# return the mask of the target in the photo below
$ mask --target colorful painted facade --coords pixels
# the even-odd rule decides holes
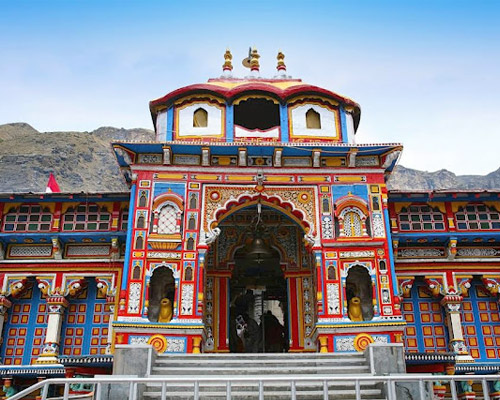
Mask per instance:
[[[498,310],[500,235],[499,192],[388,192],[386,182],[402,151],[401,144],[356,144],[355,137],[360,118],[360,105],[336,93],[287,77],[283,54],[279,52],[276,76],[272,79],[259,78],[259,55],[254,49],[247,60],[251,75],[243,80],[232,77],[232,55],[226,51],[222,77],[176,90],[150,103],[157,140],[150,142],[113,143],[118,163],[130,185],[130,193],[60,194],[8,194],[0,196],[0,233],[2,361],[2,375],[53,376],[72,370],[89,374],[110,371],[113,344],[151,344],[160,352],[240,352],[245,351],[338,352],[362,351],[371,342],[406,344],[408,369],[418,370],[432,361],[436,373],[452,366],[461,371],[497,371],[500,354],[500,315]],[[274,344],[264,322],[271,312],[280,325],[282,342]],[[241,327],[262,326],[259,342],[241,338]]]

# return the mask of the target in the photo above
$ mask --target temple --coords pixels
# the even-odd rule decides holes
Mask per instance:
[[[112,142],[116,158],[131,191],[120,193],[0,193],[0,330],[2,337],[0,375],[18,382],[29,382],[41,377],[102,374],[111,372],[114,345],[151,344],[158,353],[361,352],[371,343],[404,343],[407,371],[443,372],[497,372],[500,367],[500,319],[498,294],[500,286],[500,191],[388,191],[386,183],[402,152],[401,143],[357,144],[356,134],[360,120],[360,106],[351,99],[288,76],[283,54],[278,52],[276,73],[272,79],[260,77],[259,52],[254,48],[244,62],[249,76],[234,78],[231,52],[225,52],[222,77],[175,90],[149,103],[156,139],[149,142]]]

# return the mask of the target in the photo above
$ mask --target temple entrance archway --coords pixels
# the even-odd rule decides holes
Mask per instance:
[[[225,215],[218,221],[217,228],[221,230],[217,239],[211,244],[207,253],[205,275],[205,323],[206,339],[204,345],[204,351],[227,352],[280,352],[304,350],[313,341],[309,339],[312,334],[315,318],[313,261],[310,252],[304,244],[305,229],[278,207],[253,202],[246,207],[238,207],[237,211]]]

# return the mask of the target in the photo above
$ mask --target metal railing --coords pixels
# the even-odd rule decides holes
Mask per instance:
[[[166,400],[169,395],[169,385],[192,384],[192,392],[185,392],[186,396],[190,395],[195,400],[203,399],[200,389],[200,385],[209,383],[222,385],[225,389],[225,396],[227,400],[232,398],[232,388],[238,383],[255,383],[259,400],[265,400],[265,384],[288,382],[290,390],[290,399],[295,400],[298,394],[297,383],[316,384],[321,392],[323,400],[329,400],[329,384],[340,383],[350,386],[354,389],[355,400],[362,400],[362,384],[383,384],[386,400],[397,400],[397,383],[416,383],[420,399],[431,399],[433,395],[427,391],[426,387],[430,388],[434,382],[448,383],[452,400],[459,400],[456,383],[473,381],[481,384],[482,393],[478,393],[478,399],[491,400],[489,382],[500,381],[500,375],[446,375],[402,374],[400,375],[377,376],[369,375],[346,375],[328,376],[324,375],[255,376],[194,377],[157,377],[135,378],[115,376],[92,378],[53,378],[39,382],[24,390],[10,397],[9,400],[16,400],[23,399],[37,391],[42,400],[60,399],[69,400],[73,398],[70,394],[70,384],[95,384],[93,393],[89,394],[93,400],[103,400],[107,397],[103,392],[106,385],[120,385],[125,388],[128,395],[128,400],[140,400],[139,386],[150,384],[161,388],[160,396],[161,400]],[[50,386],[62,390],[63,394],[52,397],[48,397]],[[253,391],[247,393],[254,395]]]

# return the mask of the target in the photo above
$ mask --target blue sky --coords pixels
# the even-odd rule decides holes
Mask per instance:
[[[460,174],[484,174],[500,168],[500,23],[500,2],[494,1],[268,1],[78,1],[10,1],[0,0],[0,124],[23,121],[42,131],[93,130],[101,126],[152,128],[147,102],[181,86],[219,76],[226,46],[234,53],[235,75],[243,76],[246,72],[240,63],[251,45],[257,46],[261,55],[261,75],[274,75],[276,52],[283,49],[289,74],[347,96],[361,104],[362,114],[357,140],[361,143],[402,142],[405,147],[401,165],[431,171],[444,168]]]

